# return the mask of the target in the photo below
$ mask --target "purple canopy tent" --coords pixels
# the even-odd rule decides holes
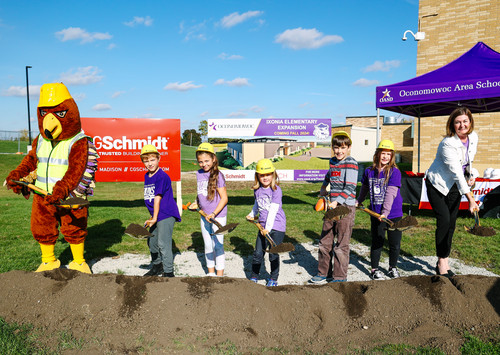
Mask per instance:
[[[377,129],[379,129],[379,110],[382,109],[412,116],[418,117],[419,134],[418,139],[418,171],[420,171],[420,117],[449,115],[457,106],[464,106],[470,109],[472,113],[493,112],[500,111],[500,54],[492,49],[482,42],[478,42],[475,46],[458,58],[446,65],[433,71],[409,80],[385,86],[376,87]]]

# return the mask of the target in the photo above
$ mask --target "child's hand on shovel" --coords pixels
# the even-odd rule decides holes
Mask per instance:
[[[146,227],[152,227],[157,221],[157,219],[156,219],[152,217],[152,218],[148,219],[150,220],[145,221],[144,226],[144,227],[148,228]]]
[[[329,203],[329,208],[334,209],[337,207],[338,203],[337,201],[333,201]]]

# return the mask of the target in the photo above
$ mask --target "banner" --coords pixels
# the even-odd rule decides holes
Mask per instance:
[[[329,170],[276,170],[278,176],[281,181],[322,181]],[[255,174],[255,170],[221,170],[224,176],[227,181],[254,181]]]
[[[295,118],[268,118],[264,119],[207,119],[208,129],[208,138],[216,137],[220,138],[264,136],[268,137],[277,136],[290,138],[305,137],[315,137],[315,141],[326,141],[330,139],[331,135],[331,119]]]
[[[83,131],[93,139],[100,157],[95,181],[101,182],[122,181],[136,182],[143,181],[146,170],[140,158],[140,150],[146,144],[152,144],[157,148],[161,156],[160,163],[160,168],[168,174],[172,181],[180,181],[180,138],[180,119],[143,119],[105,118],[85,118],[81,117]]]
[[[480,206],[484,199],[485,195],[500,185],[500,179],[489,179],[477,178],[474,186],[472,190],[476,203]],[[419,209],[432,209],[428,199],[426,187],[425,183],[425,179],[423,179],[421,196],[420,200]],[[464,194],[461,199],[459,210],[466,210],[470,207],[467,199]]]

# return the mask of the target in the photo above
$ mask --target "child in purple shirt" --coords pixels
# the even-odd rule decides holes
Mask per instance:
[[[370,255],[371,261],[371,278],[375,280],[385,279],[384,275],[379,269],[379,263],[383,246],[387,224],[381,220],[385,217],[393,222],[399,221],[403,217],[402,205],[403,201],[400,193],[401,181],[401,173],[395,163],[395,154],[393,141],[387,140],[382,140],[377,148],[373,158],[373,165],[365,170],[362,180],[362,185],[358,198],[356,202],[356,206],[362,203],[369,192],[370,196],[370,204],[369,209],[381,215],[379,218],[371,217],[371,230],[372,242]],[[397,279],[400,275],[397,268],[397,261],[399,257],[402,232],[397,230],[387,230],[387,235],[389,243],[389,268],[388,277]]]
[[[282,206],[282,191],[278,184],[278,177],[272,162],[268,159],[262,159],[257,162],[255,177],[254,192],[255,202],[252,211],[245,217],[249,220],[254,220],[254,217],[258,215],[258,223],[264,227],[264,232],[258,232],[255,249],[253,255],[251,281],[257,282],[264,257],[264,251],[268,242],[264,235],[269,233],[274,242],[278,245],[282,243],[285,235],[286,227],[286,218]],[[267,286],[277,286],[279,273],[280,259],[279,254],[269,254],[269,258],[271,267],[270,278],[267,282]]]
[[[175,221],[180,222],[181,220],[178,208],[173,196],[170,177],[159,166],[161,156],[155,146],[151,145],[145,145],[141,150],[141,159],[147,170],[144,179],[144,202],[151,216],[151,218],[144,222],[146,227],[150,227],[151,236],[148,241],[153,266],[144,276],[155,276],[160,275],[164,277],[174,277],[172,242],[172,236]]]
[[[210,221],[215,218],[223,227],[226,223],[227,215],[227,204],[228,200],[224,176],[218,169],[218,161],[213,146],[209,143],[201,143],[196,151],[196,155],[198,163],[201,169],[197,171],[196,175],[197,179],[197,198],[198,206],[207,214],[207,218],[200,217],[201,230],[205,247],[205,254],[206,264],[208,271],[208,276],[223,276],[225,267],[224,238],[223,234],[212,234],[217,231],[217,227]]]

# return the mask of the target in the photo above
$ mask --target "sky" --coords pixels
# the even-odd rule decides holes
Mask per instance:
[[[40,86],[45,83],[64,82],[77,103],[82,117],[151,118],[177,118],[181,120],[181,130],[198,128],[200,121],[213,118],[331,118],[334,124],[344,124],[346,116],[376,115],[375,87],[413,78],[416,73],[417,42],[410,37],[406,42],[401,39],[406,29],[416,32],[418,24],[418,0],[311,0],[307,1],[285,0],[264,1],[180,0],[42,1],[0,0],[0,102],[3,112],[0,116],[0,130],[16,131],[28,128],[28,114],[26,94],[26,66],[32,66],[28,69],[31,124],[32,130],[37,130],[36,115]],[[388,117],[395,113],[380,111]]]

